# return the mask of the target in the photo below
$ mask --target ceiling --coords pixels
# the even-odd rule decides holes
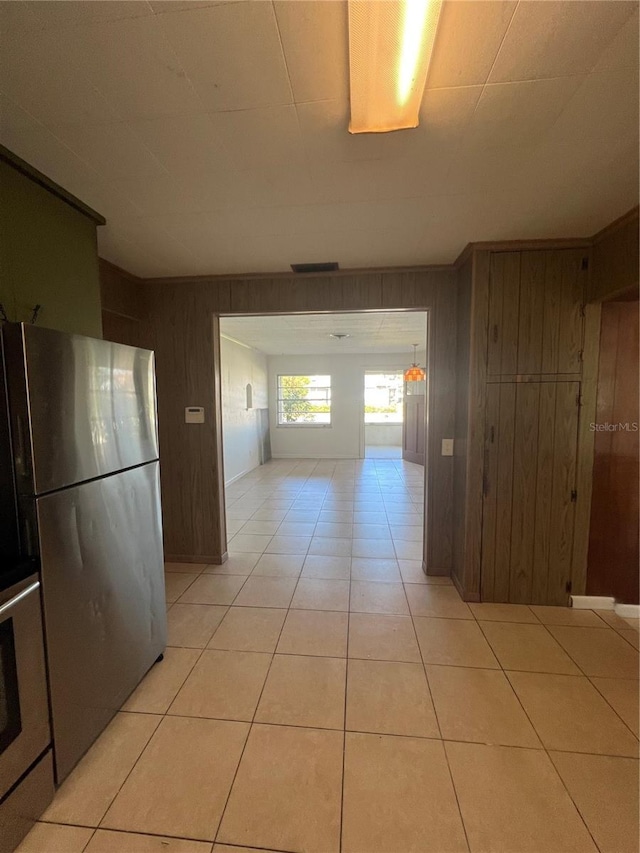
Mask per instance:
[[[421,351],[425,351],[426,335],[426,314],[422,312],[360,312],[362,313],[289,315],[238,317],[225,317],[220,319],[220,328],[223,335],[269,355],[294,354],[351,354],[374,353],[406,353],[407,359],[412,360],[412,344],[416,343]],[[342,333],[350,336],[340,340],[329,337],[331,333]]]
[[[136,275],[149,276],[285,271],[291,263],[338,261],[343,268],[452,262],[468,241],[590,235],[638,203],[638,3],[603,0],[520,0],[445,0],[418,128],[392,133],[351,136],[348,132],[347,10],[342,0],[122,1],[0,2],[0,142],[107,217],[107,225],[99,229],[99,254]]]

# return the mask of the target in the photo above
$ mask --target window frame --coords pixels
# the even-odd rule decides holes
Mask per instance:
[[[302,373],[286,374],[278,373],[276,376],[276,427],[286,429],[296,428],[313,429],[323,429],[332,428],[333,424],[333,403],[331,398],[332,386],[332,375],[324,373],[319,374],[309,373]],[[288,423],[280,421],[281,413],[280,405],[283,400],[280,395],[281,389],[280,379],[284,377],[288,378],[303,377],[321,377],[328,377],[328,384],[321,387],[329,390],[329,412],[324,414],[328,414],[329,418],[328,422],[324,423],[308,422]]]

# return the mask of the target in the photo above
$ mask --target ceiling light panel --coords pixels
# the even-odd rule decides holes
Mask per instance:
[[[349,129],[351,133],[381,132],[418,127],[419,112],[435,38],[442,1],[438,0],[384,0],[378,3],[367,0],[349,0],[349,47],[351,118]]]

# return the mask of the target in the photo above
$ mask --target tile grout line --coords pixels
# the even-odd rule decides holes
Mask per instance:
[[[340,816],[338,848],[341,853],[343,848],[344,815],[345,779],[347,740],[347,720],[349,677],[349,653],[351,606],[352,582],[352,566],[353,558],[349,557],[349,593],[347,615],[347,628],[345,658],[345,670],[343,730],[342,770],[341,777],[340,806]]]
[[[217,843],[217,840],[238,774],[243,757],[252,731],[255,724],[255,719],[271,670],[276,653],[277,648],[290,610],[290,606],[288,606],[277,637],[266,674],[254,709],[247,733],[229,789],[215,832],[213,844]]]
[[[471,850],[467,829],[460,803],[459,796],[451,768],[449,758],[444,740],[442,734],[442,730],[428,675],[421,644],[418,637],[414,619],[414,615],[408,603],[410,617],[415,639],[422,663],[422,670],[423,670],[436,721],[449,777],[452,787],[461,824],[464,834],[467,850]]]
[[[599,848],[591,831],[555,764],[546,745],[524,705],[513,684],[508,676],[508,671],[505,670],[500,659],[493,650],[504,677],[531,727],[542,747],[539,751],[544,752],[549,763],[560,782],[571,802],[579,818],[597,849]],[[479,620],[476,620],[487,642],[491,645],[483,630]],[[549,635],[554,639],[550,631],[548,631]]]
[[[608,700],[591,680],[591,677],[571,654],[568,649],[565,648],[560,641],[555,638],[548,625],[544,625],[552,639],[558,644],[569,658],[579,670],[581,674],[587,681],[597,692],[616,715],[623,724],[637,741],[639,740],[638,736],[633,731]],[[594,630],[600,631],[606,629],[596,628]],[[570,628],[573,626],[560,626]],[[592,676],[596,678],[600,676]]]

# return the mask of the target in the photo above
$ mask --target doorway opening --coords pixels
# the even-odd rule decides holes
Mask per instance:
[[[403,375],[413,359],[412,342],[421,340],[419,358],[423,365],[427,359],[427,312],[385,312],[220,316],[222,421],[228,554],[240,555],[266,570],[275,560],[261,558],[272,553],[303,558],[336,552],[341,557],[361,556],[355,550],[366,548],[362,541],[368,532],[384,541],[376,542],[376,554],[387,551],[389,559],[424,563],[425,467],[403,457],[403,444],[406,391]],[[250,409],[246,389],[249,384],[252,391]],[[423,407],[423,436],[427,426]]]
[[[364,376],[364,457],[370,459],[402,459],[404,391],[403,370],[391,370],[382,372],[366,370]]]

